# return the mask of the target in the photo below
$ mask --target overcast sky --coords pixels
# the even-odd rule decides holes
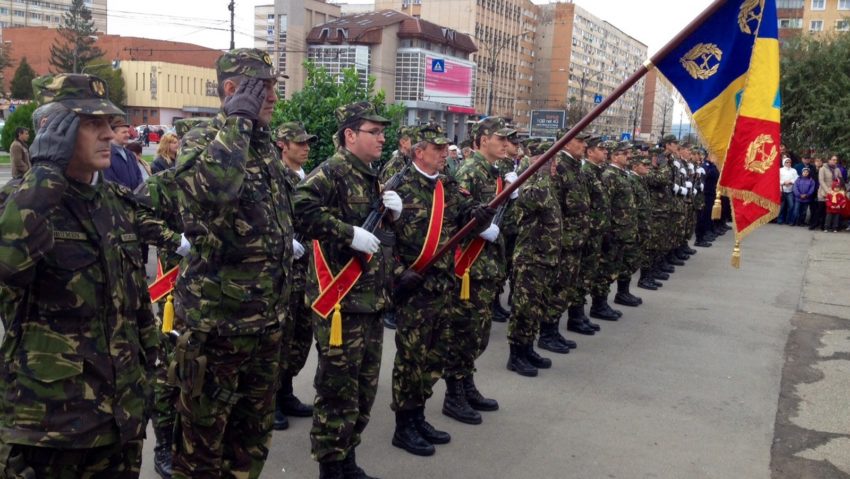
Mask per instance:
[[[227,49],[230,42],[228,0],[109,0],[108,33],[126,36],[135,36],[192,43],[216,49]],[[661,47],[710,4],[712,0],[578,0],[575,2],[595,15],[608,21],[636,39],[648,45],[650,56]],[[253,47],[253,10],[256,5],[271,4],[269,0],[237,0],[235,18],[235,42],[237,47]],[[347,0],[348,3],[372,3],[367,0]],[[550,3],[545,0],[535,0],[535,3]]]

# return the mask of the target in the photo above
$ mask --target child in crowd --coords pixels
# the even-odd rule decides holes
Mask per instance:
[[[805,225],[808,212],[813,200],[816,196],[817,185],[815,181],[811,176],[811,172],[809,168],[802,168],[802,175],[795,181],[793,188],[793,192],[795,197],[796,209],[795,217],[797,226],[801,226]]]
[[[847,200],[840,181],[836,179],[832,185],[832,191],[826,195],[826,207],[827,213],[823,231],[836,232],[840,226],[841,216],[842,212],[846,206]]]

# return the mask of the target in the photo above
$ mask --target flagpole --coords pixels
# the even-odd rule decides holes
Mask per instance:
[[[627,79],[599,104],[574,125],[571,129],[524,171],[515,182],[508,184],[488,205],[493,208],[497,207],[509,198],[511,194],[517,189],[570,141],[583,130],[643,77],[654,65],[662,60],[698,29],[706,21],[724,6],[730,0],[716,0],[708,7]],[[415,270],[421,274],[429,268],[447,252],[453,250],[457,244],[475,228],[477,221],[472,219],[443,245],[429,260]]]

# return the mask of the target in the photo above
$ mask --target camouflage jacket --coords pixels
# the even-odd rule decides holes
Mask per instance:
[[[697,211],[702,210],[705,206],[706,202],[705,193],[705,176],[704,169],[701,173],[701,165],[697,164],[695,165],[695,171],[693,175],[694,194],[693,203],[694,210]]]
[[[681,188],[684,188],[687,180],[687,170],[683,161],[679,158],[672,155],[668,155],[668,165],[670,168],[669,174],[671,175],[671,191],[673,194],[673,205],[681,212],[684,208],[685,197],[682,193]],[[679,192],[672,192],[673,184],[680,188]]]
[[[292,269],[290,272],[289,279],[292,291],[297,291],[301,292],[305,291],[306,279],[307,272],[312,255],[311,241],[309,241],[296,231],[296,239],[301,243],[305,250],[304,256],[297,260],[293,259]],[[287,167],[285,168],[286,174],[287,186],[292,197],[294,197],[298,184],[302,181],[300,176],[294,171]]]
[[[581,170],[581,162],[562,150],[556,157],[558,162],[559,174],[557,182],[559,199],[564,220],[563,227],[562,248],[566,250],[576,250],[581,248],[589,236],[590,232],[590,216],[591,202],[589,190],[585,177]]]
[[[611,231],[619,241],[628,242],[634,241],[637,234],[636,201],[632,183],[629,179],[629,173],[622,169],[614,166],[607,166],[602,175],[602,180],[610,201],[610,211]]]
[[[380,186],[377,172],[345,149],[340,148],[336,153],[313,170],[297,187],[294,199],[296,215],[296,228],[308,238],[318,240],[332,273],[336,275],[357,252],[350,247],[353,236],[353,226],[361,226],[368,216],[374,205],[380,205]],[[342,312],[373,313],[382,311],[387,304],[389,282],[391,278],[392,248],[384,245],[371,259],[369,266],[341,303]],[[318,296],[319,290],[314,261],[310,261],[306,290],[308,300],[312,303]]]
[[[515,205],[515,200],[509,200],[500,226],[500,232],[506,236],[515,235],[518,233],[517,224],[517,209]],[[516,172],[518,166],[514,159],[510,158],[504,158],[497,161],[495,165],[499,172],[499,176],[504,179],[505,175],[510,172]],[[507,186],[506,181],[503,185]]]
[[[498,170],[486,160],[480,152],[476,151],[471,159],[465,161],[459,170],[456,178],[462,190],[469,193],[473,201],[477,204],[489,202],[496,196]],[[504,240],[501,233],[495,243],[486,242],[485,247],[471,269],[470,274],[471,279],[477,280],[486,279],[492,281],[500,281],[505,277]],[[463,246],[469,243],[469,240],[461,242]]]
[[[552,177],[546,166],[535,173],[522,187],[521,193],[516,202],[519,232],[513,258],[515,264],[528,264],[548,266],[555,266],[559,265],[562,246],[564,219],[561,210],[556,183],[556,179]]]
[[[606,167],[604,164],[597,166],[587,160],[580,168],[587,184],[590,198],[590,208],[589,212],[590,224],[590,232],[591,236],[595,236],[609,232],[611,227],[611,207],[607,189],[603,186],[602,175]]]
[[[293,230],[291,201],[286,185],[285,172],[266,130],[254,130],[250,121],[220,113],[207,124],[191,131],[181,144],[176,177],[178,200],[183,213],[184,233],[192,246],[175,288],[175,312],[190,329],[206,332],[214,330],[224,336],[252,334],[278,323],[288,301],[287,274],[291,267]]]
[[[403,155],[400,150],[397,150],[383,166],[380,171],[379,177],[382,184],[387,182],[391,177],[403,169],[404,165],[408,163],[410,160],[407,156]]]
[[[672,186],[673,182],[672,166],[668,163],[653,167],[644,178],[651,199],[650,204],[651,212],[657,214],[664,214],[668,213],[672,210],[673,194]]]
[[[130,190],[99,178],[94,186],[67,179],[54,164],[36,164],[0,208],[0,313],[6,333],[1,348],[0,373],[0,442],[59,448],[91,448],[144,437],[144,400],[148,389],[146,373],[152,371],[159,342],[147,288],[140,244],[144,241],[171,248],[176,238],[164,233],[163,224],[136,202]]]
[[[637,238],[638,243],[642,243],[648,241],[651,227],[651,206],[649,193],[646,187],[644,178],[631,172],[628,177],[632,187],[634,194],[636,208]]]
[[[437,180],[432,180],[412,168],[406,173],[401,184],[396,190],[403,202],[403,213],[399,220],[393,224],[397,239],[395,251],[399,261],[395,269],[396,277],[411,266],[420,255],[427,235],[433,204],[433,193]],[[469,220],[469,213],[474,205],[468,196],[461,193],[456,181],[444,175],[440,175],[437,179],[443,183],[444,191],[444,216],[440,236],[440,247]],[[446,254],[441,257],[427,273],[422,287],[428,291],[437,292],[452,291],[455,285],[454,265],[452,254]]]

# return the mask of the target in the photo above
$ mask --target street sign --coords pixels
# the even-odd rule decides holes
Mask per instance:
[[[630,141],[631,139],[631,134],[625,132],[621,134],[621,136],[620,140],[623,141]]]
[[[433,59],[432,62],[432,72],[437,73],[445,73],[445,60],[443,59]]]
[[[596,104],[600,104],[603,100],[603,96],[600,94],[596,94],[594,97],[594,103]]]

